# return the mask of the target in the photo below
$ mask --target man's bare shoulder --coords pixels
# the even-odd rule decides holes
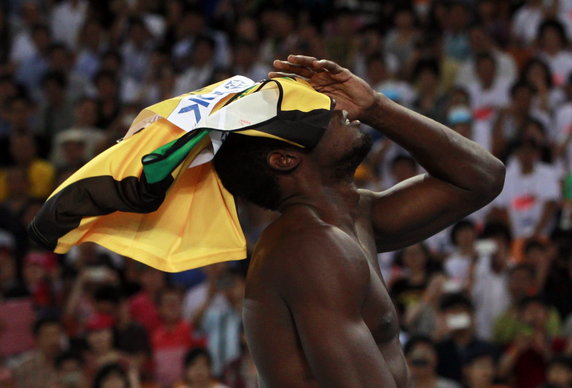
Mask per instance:
[[[284,213],[265,229],[260,238],[255,248],[254,255],[265,259],[282,258],[290,258],[288,261],[297,259],[297,257],[304,256],[308,254],[315,255],[317,246],[322,246],[322,248],[337,250],[340,241],[348,240],[348,236],[343,233],[339,228],[325,222],[318,217],[309,209],[302,208],[289,212]]]
[[[310,212],[301,211],[284,214],[265,230],[255,248],[251,265],[252,275],[269,283],[276,289],[292,288],[294,284],[304,288],[310,284],[314,287],[329,287],[328,283],[344,278],[344,282],[358,283],[369,275],[367,264],[359,247],[351,237],[340,229],[322,221]]]

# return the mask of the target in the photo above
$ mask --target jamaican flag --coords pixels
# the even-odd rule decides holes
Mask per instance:
[[[60,185],[48,199],[29,226],[29,234],[38,243],[58,253],[65,253],[73,246],[89,241],[164,271],[177,272],[218,262],[246,258],[246,243],[238,218],[233,196],[224,188],[213,168],[211,160],[220,147],[227,131],[235,131],[243,135],[270,137],[301,147],[311,148],[317,144],[330,119],[332,106],[330,98],[314,90],[305,81],[295,78],[279,78],[256,83],[242,76],[237,76],[190,93],[161,102],[145,109],[136,117],[125,137],[115,145],[93,159]]]

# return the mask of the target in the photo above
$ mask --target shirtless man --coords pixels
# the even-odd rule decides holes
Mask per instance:
[[[275,203],[271,204],[281,216],[264,231],[255,248],[248,274],[243,315],[247,341],[259,372],[261,387],[280,388],[332,387],[367,388],[409,387],[410,379],[398,338],[399,328],[396,314],[376,261],[376,253],[405,247],[428,237],[490,202],[502,190],[505,166],[481,147],[442,125],[398,105],[376,92],[360,78],[331,61],[292,55],[285,61],[275,61],[273,77],[289,73],[307,78],[314,88],[335,100],[336,107],[328,127],[316,147],[310,151],[279,145],[266,152],[266,161],[277,185],[274,189]],[[353,182],[353,172],[369,149],[367,137],[360,131],[358,119],[370,125],[409,151],[428,173],[409,179],[386,191],[379,193],[358,189]],[[218,158],[227,159],[225,148],[236,147],[248,140],[248,136],[230,135],[215,158],[215,167]]]

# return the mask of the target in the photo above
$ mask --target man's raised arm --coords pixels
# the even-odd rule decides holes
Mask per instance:
[[[427,170],[428,174],[414,177],[382,193],[371,193],[372,201],[372,219],[379,250],[391,250],[412,244],[429,236],[485,205],[501,192],[504,181],[504,165],[476,143],[463,137],[447,127],[397,104],[375,91],[361,79],[333,62],[309,57],[290,55],[287,61],[275,61],[274,66],[278,71],[292,73],[305,77],[319,91],[329,95],[337,101],[336,108],[348,110],[350,119],[359,119],[384,133],[388,137],[409,151],[418,162]],[[281,73],[270,73],[275,77]]]

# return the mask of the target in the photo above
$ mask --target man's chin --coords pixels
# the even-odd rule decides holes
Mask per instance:
[[[357,168],[367,155],[372,147],[372,139],[370,135],[364,132],[360,131],[359,139],[350,151],[338,161],[336,169],[336,176],[342,179],[351,179],[353,176]]]

